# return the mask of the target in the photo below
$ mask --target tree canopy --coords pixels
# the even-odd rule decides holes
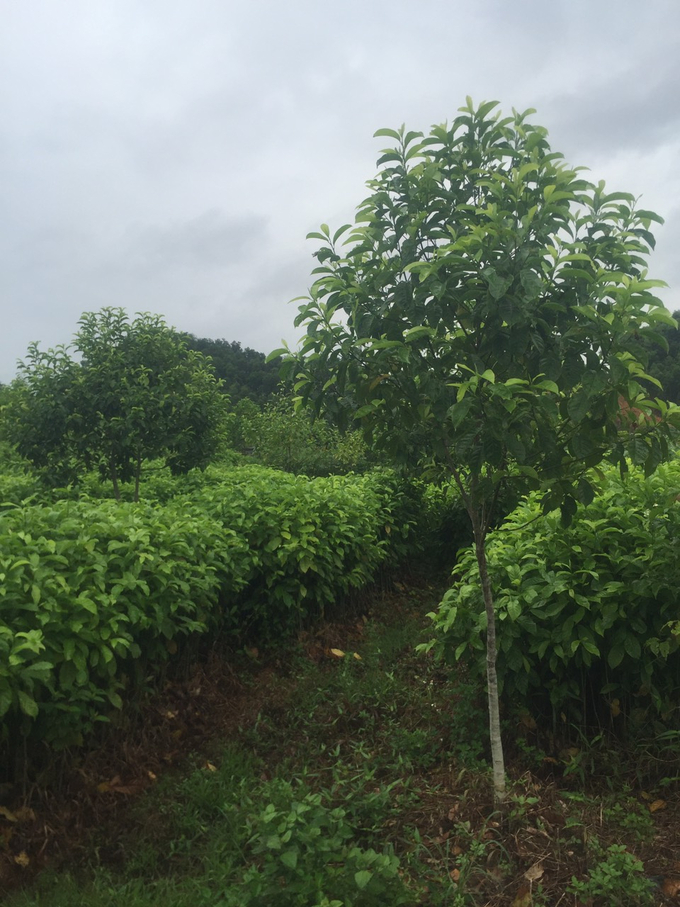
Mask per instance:
[[[655,244],[650,226],[662,218],[638,207],[630,193],[607,193],[604,183],[592,183],[549,148],[546,129],[530,122],[531,110],[506,116],[495,113],[496,101],[474,107],[470,98],[452,123],[434,127],[427,136],[415,131],[380,129],[375,135],[391,140],[354,222],[332,232],[327,225],[309,236],[321,242],[312,290],[301,306],[296,323],[307,328],[298,354],[285,356],[284,372],[295,378],[299,400],[344,422],[361,422],[368,438],[401,459],[415,457],[454,477],[472,522],[487,618],[487,656],[490,718],[495,788],[499,799],[505,792],[495,667],[495,622],[491,584],[485,561],[485,541],[500,491],[509,484],[543,489],[546,510],[559,505],[567,522],[580,500],[589,501],[595,494],[587,471],[609,456],[626,469],[626,452],[651,472],[667,453],[668,411],[663,401],[650,401],[641,383],[645,376],[639,357],[642,339],[658,340],[657,324],[675,324],[652,291],[662,283],[647,278],[646,257]],[[660,423],[643,420],[654,405],[662,415]],[[622,430],[624,418],[638,419],[637,432]],[[622,417],[620,398],[630,404]]]
[[[188,348],[184,339],[166,324],[160,316],[141,314],[131,321],[123,309],[106,308],[99,312],[83,314],[73,345],[42,352],[34,342],[29,348],[27,358],[20,366],[8,409],[9,435],[20,453],[33,463],[51,483],[74,482],[83,471],[95,468],[113,481],[115,496],[119,497],[119,482],[135,480],[137,499],[141,464],[146,459],[163,458],[175,474],[207,465],[216,448],[226,401],[206,357]]]

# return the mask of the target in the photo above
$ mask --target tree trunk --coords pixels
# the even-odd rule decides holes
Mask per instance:
[[[112,459],[110,462],[110,472],[113,485],[114,494],[116,501],[120,502],[121,498],[119,484],[118,479],[117,469],[115,463]]]
[[[138,455],[136,462],[135,477],[134,500],[136,504],[139,500],[140,480],[141,472],[141,468],[142,460],[141,455]]]
[[[494,797],[496,804],[500,804],[505,800],[506,790],[505,763],[501,736],[498,685],[496,666],[497,653],[495,611],[492,590],[487,568],[485,544],[486,540],[486,531],[475,522],[474,528],[476,553],[487,619],[486,651],[487,655],[487,683],[490,737],[493,773]]]

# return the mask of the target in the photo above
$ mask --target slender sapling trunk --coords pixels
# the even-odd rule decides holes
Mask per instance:
[[[113,486],[114,494],[116,501],[121,501],[121,497],[118,479],[117,469],[114,461],[112,459],[110,462],[110,473],[112,481]]]
[[[138,455],[136,460],[135,477],[134,497],[134,501],[136,504],[139,500],[140,480],[142,459],[141,455]]]
[[[506,782],[504,756],[501,734],[498,685],[496,666],[497,653],[495,612],[493,596],[486,561],[486,532],[476,519],[474,523],[475,547],[487,620],[486,649],[487,683],[490,737],[495,803],[500,804],[504,801],[506,793]]]

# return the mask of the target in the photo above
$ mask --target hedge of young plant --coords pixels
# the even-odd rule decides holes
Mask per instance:
[[[188,493],[171,498],[166,504],[78,500],[61,500],[46,505],[9,506],[0,515],[0,724],[7,740],[26,733],[58,746],[76,741],[121,703],[121,693],[141,659],[147,668],[167,658],[179,638],[198,633],[229,632],[235,640],[255,631],[272,637],[286,634],[310,616],[317,616],[352,589],[368,584],[385,563],[403,558],[417,546],[416,521],[421,508],[417,494],[389,473],[310,480],[266,469],[256,467],[209,472],[205,477],[187,480]]]
[[[589,506],[580,507],[569,529],[562,528],[558,512],[543,517],[535,495],[519,506],[488,539],[487,557],[496,601],[499,678],[506,701],[545,714],[611,722],[629,719],[640,722],[652,715],[677,720],[680,707],[680,508],[680,460],[664,465],[648,480],[637,470],[622,480],[614,470],[608,471],[600,493]],[[454,571],[455,582],[434,616],[438,647],[450,660],[466,659],[481,678],[485,677],[485,619],[474,550],[467,550]]]

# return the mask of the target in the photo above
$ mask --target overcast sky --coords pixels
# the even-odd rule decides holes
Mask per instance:
[[[233,340],[264,352],[296,339],[292,298],[308,291],[314,247],[304,236],[324,221],[336,227],[352,218],[385,140],[371,137],[384,126],[425,130],[452,117],[469,94],[476,101],[499,99],[504,110],[538,108],[534,120],[549,128],[552,147],[614,189],[632,192],[664,218],[649,273],[670,283],[660,294],[671,310],[680,303],[680,0],[340,0],[243,0],[0,0],[0,381],[9,381],[33,339],[46,348],[71,341],[81,313],[110,305],[163,314],[169,324],[200,336]]]

